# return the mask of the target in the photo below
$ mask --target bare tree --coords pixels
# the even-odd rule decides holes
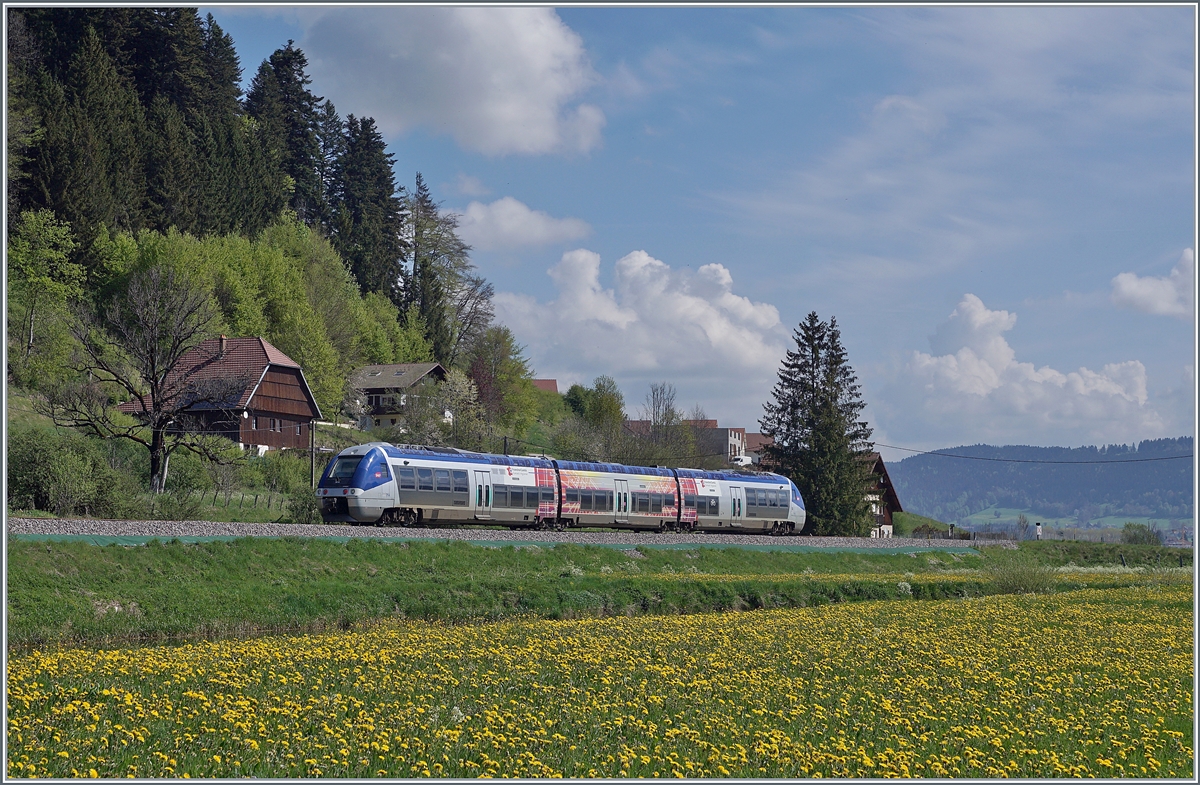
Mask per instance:
[[[192,286],[177,272],[157,265],[135,275],[103,311],[86,306],[78,307],[70,326],[79,346],[72,367],[80,380],[54,388],[38,407],[58,425],[75,428],[104,439],[124,438],[144,446],[150,453],[151,489],[158,494],[164,489],[169,456],[180,446],[220,462],[229,442],[204,432],[200,411],[227,412],[227,419],[236,419],[232,411],[249,382],[247,378],[214,377],[203,373],[217,355],[192,357],[184,368],[179,361],[205,338],[217,316],[204,289]],[[135,423],[118,410],[115,400],[131,398]]]

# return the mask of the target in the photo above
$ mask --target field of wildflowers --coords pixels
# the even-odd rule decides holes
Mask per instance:
[[[112,650],[72,649],[15,656],[8,665],[8,776],[640,776],[960,776],[964,777],[1193,776],[1192,722],[1193,634],[1191,582],[921,602],[893,600],[723,614],[450,625],[414,621],[383,623],[362,631]]]

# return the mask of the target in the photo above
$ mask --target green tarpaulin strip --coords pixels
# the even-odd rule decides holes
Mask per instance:
[[[975,548],[956,546],[943,546],[932,542],[927,546],[882,547],[820,546],[782,544],[682,543],[648,543],[582,543],[578,544],[629,550],[640,547],[664,549],[737,548],[761,551],[808,552],[818,553],[839,552],[886,555],[904,554],[932,550],[954,553],[979,555]],[[224,542],[245,539],[250,536],[194,536],[160,537],[125,535],[31,534],[9,534],[11,538],[19,540],[81,542],[99,546],[115,545],[138,546],[155,541],[162,543],[173,541],[185,543]],[[576,544],[530,540],[526,541],[496,540],[447,540],[439,538],[371,536],[356,537],[337,536],[321,536],[311,538],[343,543],[353,539],[389,542],[438,542],[457,541],[485,547],[500,548],[508,546],[551,548],[559,544]]]

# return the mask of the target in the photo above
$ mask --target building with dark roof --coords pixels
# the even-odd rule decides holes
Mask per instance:
[[[395,425],[402,414],[408,395],[416,395],[420,386],[446,379],[446,371],[438,362],[427,363],[388,364],[363,366],[350,375],[350,384],[359,394],[359,400],[366,409],[358,424],[365,429],[373,426],[384,426]]]
[[[181,406],[181,413],[188,415],[197,430],[223,435],[242,446],[256,448],[260,454],[269,449],[309,447],[313,422],[321,417],[320,411],[299,364],[264,339],[257,337],[229,338],[221,337],[204,341],[183,355],[169,373],[200,385],[210,380],[234,380],[240,390],[218,405],[207,401]],[[119,405],[118,410],[136,417],[153,410],[148,395]]]

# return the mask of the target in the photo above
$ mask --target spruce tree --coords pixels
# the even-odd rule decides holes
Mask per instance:
[[[285,47],[277,50],[260,66],[247,95],[246,110],[259,124],[271,154],[292,182],[290,205],[301,219],[311,226],[318,220],[321,212],[318,167],[320,152],[317,134],[318,115],[317,106],[323,100],[307,90],[311,80],[305,70],[307,66],[307,57],[289,40]]]
[[[377,292],[386,296],[399,307],[403,305],[403,295],[406,284],[403,234],[405,227],[401,196],[397,191],[393,169],[394,157],[386,151],[385,143],[371,118],[356,118],[352,114],[346,119],[343,147],[330,176],[331,198],[334,208],[332,240],[354,275],[363,293]],[[329,141],[332,149],[336,143]]]
[[[826,324],[812,311],[793,333],[797,349],[788,351],[778,375],[771,402],[765,405],[765,415],[760,421],[762,432],[775,440],[766,452],[777,469],[791,478],[805,499],[808,518],[804,532],[817,535],[864,536],[872,524],[866,494],[869,481],[869,467],[864,459],[872,451],[871,430],[861,418],[865,403],[833,317]]]
[[[419,171],[416,176],[415,189],[407,201],[410,225],[411,285],[405,299],[407,304],[415,304],[426,327],[427,335],[437,361],[446,365],[450,362],[453,345],[453,334],[445,278],[442,274],[446,254],[456,252],[453,242],[457,237],[448,237],[437,206]]]

